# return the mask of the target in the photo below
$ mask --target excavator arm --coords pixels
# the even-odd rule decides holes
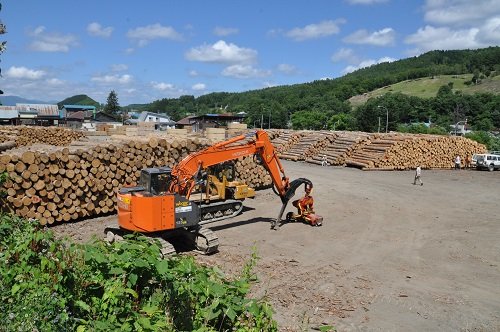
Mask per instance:
[[[295,193],[295,191],[302,183],[312,188],[312,184],[309,180],[302,178],[290,182],[284,171],[283,167],[269,138],[268,134],[263,130],[259,130],[254,133],[238,136],[231,139],[214,145],[186,157],[177,165],[172,170],[172,181],[170,187],[170,192],[176,192],[184,196],[189,199],[194,187],[198,184],[202,174],[208,167],[228,161],[235,160],[241,157],[253,155],[258,155],[262,160],[262,164],[268,171],[272,179],[276,194],[280,196],[283,205],[278,218],[273,227],[282,220],[281,218],[288,202]]]

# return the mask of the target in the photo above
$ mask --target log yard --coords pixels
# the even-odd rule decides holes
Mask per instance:
[[[231,163],[232,176],[213,173],[203,174],[202,164],[192,178],[196,180],[188,190],[179,183],[170,185],[177,195],[196,197],[194,193],[203,179],[206,197],[199,220],[177,219],[186,229],[192,221],[196,227],[206,219],[215,218],[202,227],[217,235],[217,246],[203,254],[198,250],[189,250],[174,241],[168,255],[192,255],[201,264],[219,269],[229,276],[236,276],[254,251],[260,257],[254,269],[259,282],[252,285],[251,296],[267,299],[273,305],[275,318],[281,331],[319,330],[320,326],[334,326],[340,331],[391,330],[395,325],[406,331],[449,330],[491,331],[500,329],[499,282],[500,256],[498,220],[498,181],[500,173],[467,169],[454,170],[455,155],[465,157],[486,152],[485,146],[464,137],[418,134],[291,130],[273,129],[261,132],[264,141],[268,139],[278,159],[271,160],[254,131],[242,128],[216,135],[191,133],[178,129],[156,131],[148,126],[108,128],[104,126],[90,132],[53,127],[4,126],[0,130],[0,173],[7,173],[7,178],[2,187],[1,207],[3,212],[39,222],[60,237],[67,237],[80,244],[95,238],[104,239],[109,228],[118,227],[118,198],[125,188],[134,187],[141,199],[162,194],[153,192],[154,181],[144,182],[143,170],[167,170],[165,174],[174,177],[178,164],[197,153],[246,144],[244,153],[221,158],[221,164]],[[287,211],[301,212],[301,204],[286,205],[290,185],[274,173],[277,169],[287,174],[286,179],[301,179],[294,188],[297,198],[303,195],[302,183],[314,199],[314,212],[322,217],[322,226],[306,221],[298,222],[285,218],[272,230],[277,217]],[[233,215],[233,208],[219,212],[229,218],[216,218],[218,212],[204,214],[211,191],[207,181],[219,184],[223,180],[225,195],[244,184],[256,191],[242,200],[243,208]],[[424,186],[414,186],[414,169],[421,166]],[[175,214],[185,212],[189,204],[176,204]],[[220,145],[226,138],[232,145]],[[244,143],[235,142],[234,137],[240,137]]]

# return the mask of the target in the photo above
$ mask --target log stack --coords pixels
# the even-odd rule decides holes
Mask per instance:
[[[350,166],[366,169],[374,169],[399,170],[412,169],[420,165],[422,168],[431,169],[447,169],[454,166],[454,159],[458,154],[463,160],[467,156],[471,157],[474,153],[483,153],[487,151],[485,146],[469,139],[462,137],[415,134],[407,134],[391,133],[389,134],[376,134],[355,151],[346,163]]]
[[[33,127],[22,126],[18,128],[18,137],[16,138],[16,142],[18,146],[30,145],[34,143],[42,143],[54,145],[59,146],[64,146],[69,144],[73,141],[78,140],[86,135],[82,132],[76,131],[68,129],[56,127],[41,128]]]
[[[81,218],[93,217],[115,211],[116,193],[124,185],[136,185],[139,179],[141,170],[146,167],[168,166],[172,167],[191,152],[197,151],[206,146],[206,142],[198,139],[167,139],[159,137],[150,137],[149,139],[119,140],[106,144],[53,149],[47,152],[22,149],[13,150],[0,155],[0,173],[7,171],[9,178],[0,189],[8,194],[0,199],[0,207],[3,211],[13,213],[26,218],[36,218],[43,225],[77,220]],[[252,158],[245,158],[235,163],[240,179],[257,188],[270,185],[270,177],[262,166],[256,164]]]
[[[296,161],[304,161],[309,159],[311,162],[315,162],[311,157],[318,155],[318,153],[326,148],[335,138],[336,134],[329,132],[319,132],[310,131],[301,133],[303,134],[297,143],[290,145],[290,148],[285,151],[279,153],[279,158]]]
[[[325,156],[329,165],[345,165],[346,159],[353,154],[359,146],[369,139],[370,134],[362,132],[350,132],[336,131],[333,141],[321,150],[319,151],[317,155],[313,156],[311,162],[319,164],[323,161],[323,156]]]
[[[291,147],[300,142],[301,138],[305,136],[305,132],[288,130],[281,130],[273,129],[266,131],[268,134],[275,149],[277,153],[284,153],[291,149]]]
[[[240,159],[235,163],[236,177],[238,180],[243,182],[256,189],[266,188],[272,185],[272,181],[271,177],[266,169],[251,156],[238,158]]]

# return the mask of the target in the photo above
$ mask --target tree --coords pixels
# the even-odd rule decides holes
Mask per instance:
[[[115,91],[113,89],[109,94],[107,99],[107,103],[104,109],[104,112],[110,114],[117,114],[120,110],[120,108],[117,95]]]

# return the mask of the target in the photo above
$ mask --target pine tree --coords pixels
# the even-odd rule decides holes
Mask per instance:
[[[113,89],[109,94],[108,96],[106,105],[104,109],[104,112],[110,114],[117,114],[120,110],[120,108],[117,95],[115,91]]]

